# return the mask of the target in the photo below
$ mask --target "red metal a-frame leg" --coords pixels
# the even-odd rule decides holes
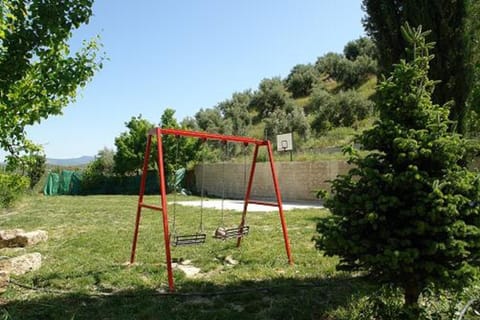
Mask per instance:
[[[149,133],[147,143],[143,167],[136,218],[134,235],[131,254],[130,263],[134,264],[136,247],[138,238],[138,234],[142,208],[147,208],[163,212],[162,213],[165,249],[169,288],[172,293],[174,290],[173,271],[172,269],[169,231],[168,218],[168,211],[167,204],[164,166],[163,157],[163,148],[161,130],[160,128],[155,128],[155,133],[157,145],[158,172],[161,201],[161,206],[150,205],[143,202],[145,190],[146,180],[148,172],[148,166],[152,141],[152,132]]]
[[[245,223],[248,205],[250,203],[254,204],[258,204],[270,206],[277,206],[279,211],[279,215],[281,222],[282,230],[284,239],[285,247],[288,259],[290,265],[293,265],[293,259],[291,253],[291,251],[286,222],[283,210],[282,200],[275,168],[273,158],[273,154],[271,144],[268,140],[265,145],[268,151],[270,167],[273,181],[276,198],[276,203],[267,202],[251,200],[251,193],[256,166],[259,148],[261,145],[256,144],[254,152],[253,159],[250,172],[248,185],[245,196],[244,200],[244,204],[242,216],[240,224],[240,228],[244,227]],[[239,237],[237,241],[237,248],[241,243],[242,237]]]

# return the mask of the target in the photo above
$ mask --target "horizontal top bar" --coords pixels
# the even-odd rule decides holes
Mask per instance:
[[[240,142],[246,144],[267,145],[268,141],[266,140],[261,140],[253,138],[237,136],[216,134],[212,133],[194,131],[175,129],[169,129],[161,128],[157,127],[150,130],[148,133],[150,135],[164,134],[180,136],[193,137],[210,140],[217,140],[227,142]]]

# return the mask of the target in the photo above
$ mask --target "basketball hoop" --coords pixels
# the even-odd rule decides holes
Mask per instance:
[[[293,137],[292,133],[289,133],[285,134],[277,135],[277,151],[282,152],[290,151],[290,161],[292,161],[293,141]]]

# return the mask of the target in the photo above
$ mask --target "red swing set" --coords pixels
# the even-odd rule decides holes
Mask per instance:
[[[165,249],[169,288],[172,293],[174,290],[174,285],[171,254],[171,235],[169,229],[165,175],[163,159],[163,150],[162,135],[174,135],[178,138],[179,136],[200,138],[204,141],[211,140],[220,141],[224,143],[230,142],[241,143],[245,146],[252,144],[255,146],[252,163],[249,176],[248,185],[245,193],[243,210],[239,227],[228,229],[226,235],[223,239],[232,237],[237,238],[237,247],[240,246],[243,236],[247,234],[249,227],[245,225],[247,210],[249,204],[253,204],[278,207],[279,214],[288,261],[291,266],[293,263],[288,235],[287,227],[284,215],[281,196],[273,158],[273,154],[270,141],[245,137],[224,135],[192,131],[173,129],[154,128],[149,131],[143,166],[135,224],[130,263],[134,264],[142,208],[146,208],[162,212],[164,241]],[[276,202],[259,201],[250,199],[259,149],[262,145],[267,148],[268,155],[273,184],[276,197]],[[150,156],[153,137],[156,137],[158,166],[158,173],[160,190],[161,206],[144,203],[144,197],[148,167]],[[206,234],[198,234],[187,236],[178,236],[174,238],[174,245],[199,244],[205,242]]]

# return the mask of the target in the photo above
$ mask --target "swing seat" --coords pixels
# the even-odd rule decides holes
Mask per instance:
[[[173,238],[172,245],[175,246],[192,245],[201,244],[205,243],[206,238],[206,234],[202,233],[195,233],[197,234],[187,235],[175,235]]]
[[[249,231],[249,226],[240,226],[242,227],[238,227],[228,228],[220,227],[216,229],[214,234],[214,238],[222,240],[226,240],[226,239],[243,237],[244,235],[248,235]]]

